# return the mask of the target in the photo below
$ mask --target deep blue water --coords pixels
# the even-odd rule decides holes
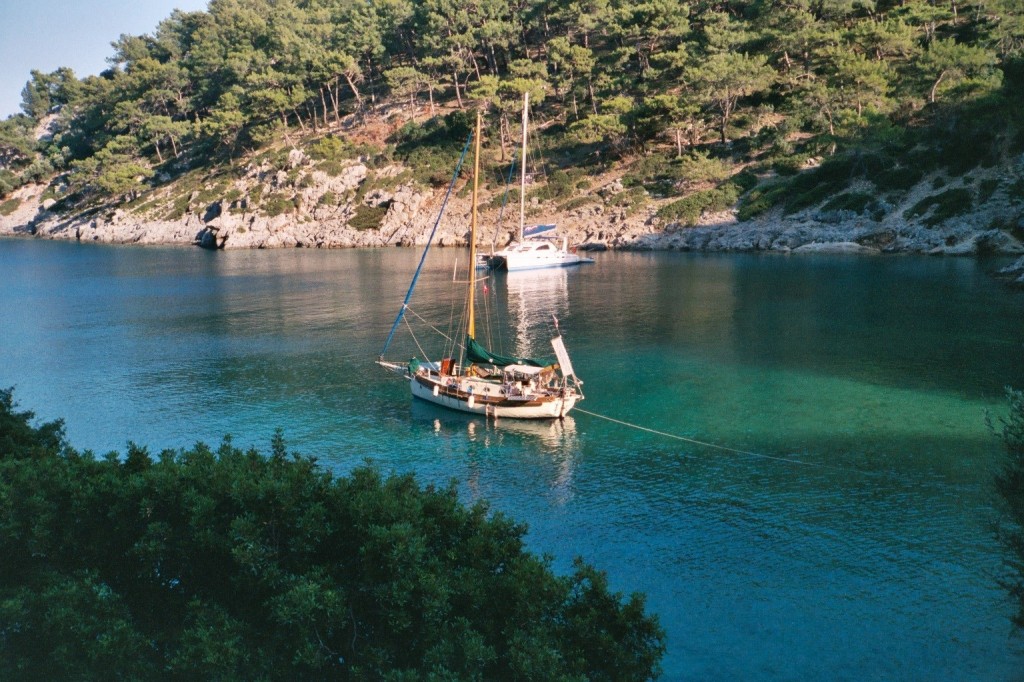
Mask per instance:
[[[5,239],[0,244],[0,385],[15,386],[18,401],[43,419],[65,418],[70,441],[80,449],[123,451],[129,439],[157,451],[233,435],[237,444],[267,449],[275,427],[283,428],[289,446],[342,473],[371,459],[386,471],[414,471],[422,482],[456,482],[466,501],[480,499],[528,524],[530,549],[550,553],[561,571],[578,555],[607,571],[616,590],[643,591],[668,632],[665,680],[1014,680],[1024,678],[1024,638],[1011,630],[1012,605],[997,584],[1006,559],[991,533],[997,514],[991,480],[1003,452],[985,425],[985,411],[1005,412],[1004,385],[1024,386],[1024,296],[990,277],[997,262],[906,257],[606,254],[579,270],[498,275],[486,281],[479,335],[503,350],[545,353],[550,311],[556,313],[588,399],[564,424],[487,423],[411,401],[407,386],[374,365],[420,254],[411,250],[209,252],[182,248],[119,248]],[[434,250],[411,306],[415,342],[403,327],[387,355],[401,360],[435,347],[422,318],[445,330],[459,313],[452,269],[465,250]],[[723,445],[732,450],[704,447],[671,435]],[[646,432],[601,417],[644,426]]]

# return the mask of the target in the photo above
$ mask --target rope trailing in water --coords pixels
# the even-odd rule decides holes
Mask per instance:
[[[422,269],[431,244],[442,217],[459,174],[461,167],[470,147],[472,140],[473,134],[471,131],[457,165],[440,210],[427,242],[405,298],[380,353],[380,359],[384,356],[403,317]],[[475,263],[470,265],[475,268]]]
[[[667,438],[682,441],[701,446],[746,456],[791,464],[845,472],[849,472],[872,476],[881,476],[886,474],[879,472],[872,472],[799,460],[787,457],[773,456],[734,448],[666,432],[630,423],[611,417],[588,411],[576,406],[573,411],[631,428]]]

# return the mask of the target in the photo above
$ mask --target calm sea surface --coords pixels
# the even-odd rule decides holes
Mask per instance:
[[[554,311],[588,399],[562,424],[488,423],[411,401],[407,385],[374,365],[420,254],[413,250],[211,252],[182,248],[118,248],[4,239],[0,243],[0,382],[41,419],[64,417],[72,444],[104,453],[137,441],[154,451],[220,441],[224,434],[267,451],[274,428],[283,427],[288,445],[342,474],[369,459],[386,471],[415,472],[422,483],[456,481],[466,501],[483,499],[529,525],[528,543],[566,572],[577,555],[606,570],[618,591],[643,591],[669,633],[665,680],[1024,680],[1024,639],[1010,630],[1011,605],[997,584],[1005,559],[990,530],[997,519],[991,480],[1003,452],[985,424],[985,412],[1005,413],[1004,385],[1024,386],[1024,294],[1004,288],[988,274],[998,264],[961,259],[649,254],[605,254],[579,270],[497,275],[486,282],[479,336],[499,350],[544,353]],[[450,282],[465,249],[433,250],[412,303],[412,339],[404,324],[387,354],[394,359],[434,356],[435,342],[424,321],[447,330],[461,295]],[[705,447],[669,435],[720,444],[734,450]]]

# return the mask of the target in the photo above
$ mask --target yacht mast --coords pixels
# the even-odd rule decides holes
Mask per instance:
[[[529,96],[528,91],[524,93],[524,99],[522,115],[522,142],[521,147],[522,151],[521,170],[520,207],[520,214],[518,239],[521,243],[524,239],[525,205],[526,170],[527,154],[527,138],[528,116],[528,106]]]
[[[475,338],[475,313],[474,309],[475,297],[475,267],[477,259],[476,250],[477,212],[480,145],[481,127],[481,114],[478,108],[476,116],[476,123],[474,137],[474,160],[470,242],[469,276],[467,314],[468,319],[467,328],[467,335],[471,338]]]

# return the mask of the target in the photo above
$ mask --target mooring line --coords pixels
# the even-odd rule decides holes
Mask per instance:
[[[635,429],[660,436],[701,446],[751,457],[792,464],[871,476],[883,476],[890,475],[883,472],[873,472],[806,461],[743,450],[674,434],[631,423],[608,416],[588,411],[577,406],[573,411]]]

